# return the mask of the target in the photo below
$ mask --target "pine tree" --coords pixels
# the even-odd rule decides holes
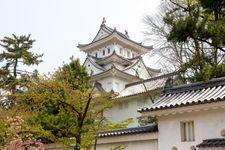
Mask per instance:
[[[27,35],[17,36],[13,34],[12,37],[4,37],[0,42],[0,46],[2,46],[3,50],[3,51],[0,55],[0,63],[1,61],[0,70],[0,89],[8,94],[8,102],[10,102],[10,104],[14,104],[15,100],[15,96],[14,95],[17,91],[27,87],[27,82],[28,84],[29,80],[30,73],[25,70],[24,68],[25,66],[38,65],[43,60],[39,59],[43,56],[41,55],[35,54],[29,51],[32,47],[35,40],[30,39],[30,35],[26,36]]]

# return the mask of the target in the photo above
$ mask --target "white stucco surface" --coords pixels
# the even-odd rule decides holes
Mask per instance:
[[[102,84],[103,89],[105,89],[105,91],[110,92],[112,90],[115,92],[119,92],[125,88],[125,84],[126,84],[129,82],[118,77],[117,77],[110,76],[106,78],[102,78],[97,81]]]
[[[225,128],[225,108],[220,108],[213,110],[215,109],[204,110],[196,112],[191,112],[187,113],[179,114],[164,116],[159,117],[158,123],[159,133],[159,150],[171,150],[171,148],[175,146],[179,150],[190,150],[190,146],[195,146],[199,144],[204,140],[206,139],[217,138],[221,138],[221,130]],[[194,121],[194,123],[195,141],[191,142],[181,142],[180,123],[182,121]]]
[[[121,136],[116,136],[112,137],[100,138],[98,139],[97,150],[110,150],[110,149],[115,147],[119,145],[126,145],[126,150],[157,150],[158,148],[158,140],[157,142],[158,133],[144,133],[142,134],[127,135]]]
[[[122,99],[118,101],[118,102],[114,104],[114,106],[105,112],[104,111],[104,116],[110,120],[110,122],[115,122],[113,123],[120,122],[121,122],[129,118],[132,118],[134,122],[128,125],[130,126],[127,127],[135,127],[139,125],[137,121],[137,117],[141,116],[141,114],[136,111],[137,109],[146,105],[151,105],[151,100],[144,96],[139,95],[138,97],[135,97],[127,99]]]

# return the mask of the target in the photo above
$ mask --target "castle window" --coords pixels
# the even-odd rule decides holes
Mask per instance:
[[[133,59],[135,56],[135,54],[133,52],[132,55]]]
[[[122,48],[120,48],[120,54],[122,54]]]
[[[95,56],[96,57],[98,57],[98,53],[96,51]]]
[[[130,55],[130,51],[127,51],[127,56],[129,59]]]
[[[105,50],[102,51],[103,57],[105,54]]]
[[[180,124],[181,132],[181,140],[182,142],[191,141],[195,141],[194,126],[194,121],[189,121],[185,122],[181,122]]]
[[[110,48],[108,48],[108,53],[110,53]]]

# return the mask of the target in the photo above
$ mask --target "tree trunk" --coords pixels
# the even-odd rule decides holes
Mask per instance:
[[[81,140],[81,133],[79,132],[75,138],[76,140],[75,146],[74,150],[80,150]]]

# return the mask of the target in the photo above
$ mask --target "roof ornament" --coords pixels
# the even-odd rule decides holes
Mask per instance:
[[[171,89],[173,86],[173,79],[170,77],[166,80],[163,92],[165,93],[166,91]]]
[[[115,26],[114,29],[115,32],[117,30]]]
[[[128,39],[129,37],[128,32],[129,31],[125,30],[125,35]]]
[[[103,17],[102,24],[100,25],[105,25],[106,21],[105,17]]]

